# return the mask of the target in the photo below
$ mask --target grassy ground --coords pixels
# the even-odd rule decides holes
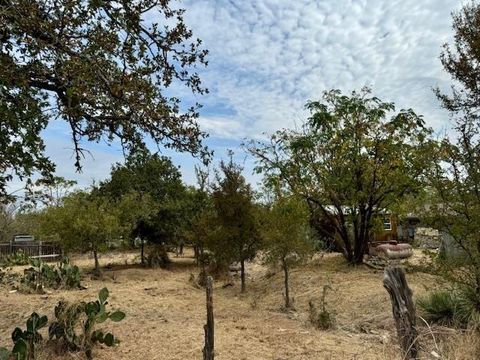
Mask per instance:
[[[292,272],[291,284],[296,311],[285,312],[281,310],[282,302],[283,281],[281,272],[273,273],[258,263],[248,264],[247,295],[240,294],[238,281],[232,286],[222,288],[223,282],[215,283],[214,298],[216,355],[217,360],[268,359],[274,360],[313,359],[402,359],[395,341],[395,332],[388,295],[382,285],[382,272],[362,266],[356,268],[348,267],[339,255],[319,255],[309,264]],[[173,264],[169,270],[146,269],[134,264],[136,253],[104,255],[101,259],[104,275],[103,280],[91,280],[87,275],[83,281],[87,290],[53,291],[45,295],[29,295],[9,292],[9,288],[0,286],[0,346],[10,345],[10,334],[15,326],[24,326],[26,318],[34,311],[53,317],[53,308],[60,299],[73,300],[92,300],[103,286],[107,286],[111,293],[110,306],[125,311],[128,317],[121,323],[105,324],[104,328],[112,330],[122,342],[114,349],[99,347],[95,349],[95,359],[202,359],[203,325],[205,321],[205,293],[189,281],[190,275],[199,273],[190,256],[175,258],[172,254]],[[429,328],[422,326],[420,330],[423,349],[422,358],[436,360],[436,353],[443,359],[478,359],[479,341],[476,335],[443,328]],[[308,301],[320,304],[323,286],[329,284],[333,290],[327,292],[327,308],[336,315],[336,328],[328,331],[315,330],[308,322]],[[439,285],[440,279],[430,274],[417,272],[406,275],[415,297]],[[39,356],[44,359],[82,359],[82,354],[56,355],[46,347]],[[72,260],[86,270],[92,265],[93,260],[83,256]]]

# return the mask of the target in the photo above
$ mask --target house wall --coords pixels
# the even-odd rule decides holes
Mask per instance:
[[[382,215],[382,219],[383,217],[387,217],[390,219],[391,229],[389,230],[381,230],[376,232],[373,237],[374,237],[373,241],[377,242],[381,242],[398,241],[397,228],[397,218],[395,215],[389,214],[387,215]]]

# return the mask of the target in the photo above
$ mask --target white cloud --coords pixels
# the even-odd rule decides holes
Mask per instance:
[[[357,1],[349,0],[327,1],[259,1],[253,0],[235,1],[191,0],[184,3],[187,10],[187,22],[210,50],[210,67],[202,73],[204,81],[211,91],[205,102],[204,110],[211,116],[219,99],[231,107],[233,115],[225,118],[225,126],[217,125],[228,138],[233,134],[246,134],[253,137],[265,131],[270,132],[282,127],[291,126],[293,122],[305,116],[303,106],[308,99],[319,98],[324,91],[335,87],[347,92],[369,84],[380,98],[395,102],[399,108],[410,107],[424,115],[428,124],[437,128],[444,126],[447,116],[434,97],[431,88],[449,80],[443,71],[438,57],[443,43],[451,36],[451,12],[460,6],[455,0]],[[244,131],[237,131],[240,123]]]
[[[443,71],[439,59],[442,44],[451,38],[451,12],[461,5],[457,0],[357,0],[280,0],[185,0],[180,6],[185,7],[187,23],[210,51],[208,68],[198,69],[205,85],[211,90],[206,97],[193,96],[186,87],[176,86],[171,89],[178,97],[185,99],[187,104],[198,101],[204,104],[199,121],[204,130],[213,134],[208,145],[217,150],[216,159],[225,157],[226,148],[237,148],[244,137],[258,137],[264,132],[271,133],[280,128],[291,126],[305,118],[304,104],[310,99],[319,99],[325,89],[337,88],[348,92],[368,84],[381,99],[395,102],[398,108],[411,107],[424,116],[427,124],[439,129],[446,125],[448,116],[440,107],[431,89],[435,85],[446,86],[449,82],[448,75]],[[111,163],[123,159],[118,147],[109,148],[101,145],[89,145],[96,160],[85,159],[83,174],[76,174],[73,164],[69,134],[62,125],[52,124],[48,132],[47,151],[58,165],[58,173],[68,178],[77,179],[82,186],[88,186],[93,179],[102,179],[109,175]],[[196,162],[189,155],[173,155],[174,161],[181,166],[186,180],[194,184],[193,166]],[[245,165],[248,171],[252,166],[250,158]]]

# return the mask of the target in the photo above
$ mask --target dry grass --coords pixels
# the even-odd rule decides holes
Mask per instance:
[[[318,256],[307,266],[293,271],[291,282],[296,312],[281,312],[283,275],[279,272],[272,276],[262,265],[255,263],[248,265],[249,276],[246,295],[240,295],[238,286],[223,288],[221,282],[215,285],[214,295],[216,358],[220,360],[263,359],[281,360],[308,359],[402,359],[396,343],[388,295],[382,285],[382,272],[363,267],[352,268],[346,265],[339,255]],[[83,282],[89,289],[82,291],[53,291],[46,295],[10,294],[6,288],[0,288],[0,346],[8,345],[11,331],[16,326],[22,325],[33,310],[53,318],[52,310],[59,299],[74,300],[92,300],[100,288],[107,286],[111,292],[110,306],[126,311],[127,317],[122,323],[107,325],[122,341],[116,349],[98,347],[94,356],[99,359],[200,359],[203,342],[203,325],[205,321],[205,295],[203,290],[194,287],[189,281],[191,273],[199,273],[190,257],[172,258],[174,262],[169,270],[147,269],[132,264],[137,254],[113,254],[101,258],[102,265],[115,264],[104,269],[104,280],[91,280],[87,276]],[[436,359],[430,352],[435,351],[444,359],[479,359],[472,344],[479,344],[478,334],[462,333],[449,329],[430,329],[423,327],[421,341],[426,351],[421,356],[426,359]],[[315,330],[308,322],[308,300],[320,301],[324,284],[330,284],[333,289],[327,295],[327,308],[336,314],[336,330],[324,331]],[[415,295],[421,295],[438,281],[432,274],[413,273],[406,275]],[[56,356],[48,346],[42,353],[42,359],[84,359],[80,354]],[[83,256],[74,259],[75,263],[84,268],[92,266],[92,260]]]

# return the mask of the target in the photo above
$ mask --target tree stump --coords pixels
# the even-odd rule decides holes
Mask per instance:
[[[205,340],[205,345],[203,351],[203,360],[214,360],[214,326],[213,303],[213,278],[210,276],[208,276],[206,282],[206,298],[207,318],[207,322],[204,326]]]
[[[395,322],[400,345],[405,355],[405,359],[417,359],[418,352],[417,341],[416,319],[415,306],[412,297],[412,292],[407,283],[404,270],[400,267],[390,267],[385,269],[383,283],[390,296],[393,315]]]

